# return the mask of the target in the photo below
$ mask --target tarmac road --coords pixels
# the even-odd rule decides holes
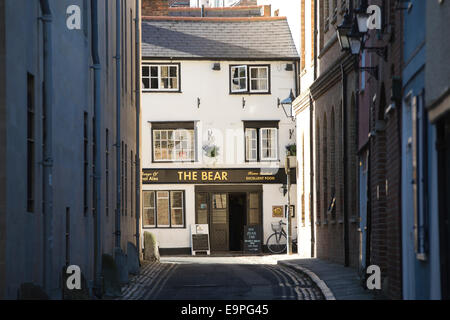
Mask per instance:
[[[278,265],[266,257],[170,257],[161,259],[161,263],[149,264],[143,267],[140,275],[132,279],[129,285],[123,289],[123,299],[156,300],[313,300],[324,299],[321,292],[308,276],[297,272],[287,267]]]

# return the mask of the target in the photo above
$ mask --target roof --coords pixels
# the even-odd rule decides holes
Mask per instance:
[[[142,58],[194,59],[223,60],[293,60],[299,59],[286,18],[282,17],[220,18],[206,17],[202,18],[194,17],[142,17]]]

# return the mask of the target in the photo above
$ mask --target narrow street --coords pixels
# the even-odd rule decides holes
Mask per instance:
[[[139,275],[130,279],[130,284],[122,289],[123,296],[119,299],[128,300],[320,300],[324,299],[320,290],[308,277],[288,268],[276,264],[265,257],[181,257],[171,258],[167,257],[161,259],[161,263],[150,263],[143,266]]]

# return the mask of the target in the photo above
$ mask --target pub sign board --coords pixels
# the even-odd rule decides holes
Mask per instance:
[[[244,228],[244,252],[257,254],[262,252],[262,245],[261,241],[262,237],[262,230],[261,225],[246,225]]]
[[[282,184],[286,183],[286,173],[280,168],[233,168],[229,169],[143,169],[142,176],[142,183],[145,184],[206,184],[212,183],[216,184],[237,183],[265,183]],[[295,170],[291,170],[291,183],[295,183]]]

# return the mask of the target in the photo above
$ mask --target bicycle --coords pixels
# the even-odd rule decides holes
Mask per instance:
[[[287,246],[287,235],[282,225],[287,225],[281,220],[276,223],[271,223],[272,229],[274,233],[270,235],[266,242],[267,247],[270,252],[274,254],[278,254],[286,252]],[[292,239],[293,248],[297,247],[297,238]]]
[[[271,222],[272,229],[274,233],[270,235],[266,242],[267,247],[270,252],[274,254],[278,254],[283,252],[286,251],[287,243],[287,236],[285,231],[283,227],[283,225],[287,225],[281,219],[279,222],[275,223]]]

